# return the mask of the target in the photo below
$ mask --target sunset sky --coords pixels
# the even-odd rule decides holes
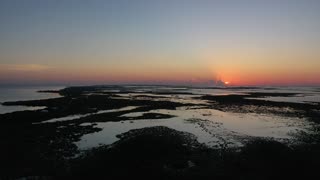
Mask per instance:
[[[314,0],[0,0],[0,84],[110,84],[127,83],[170,84],[209,84],[213,80],[220,79],[233,85],[320,85],[320,0]]]

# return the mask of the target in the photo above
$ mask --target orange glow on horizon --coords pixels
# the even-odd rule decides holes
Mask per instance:
[[[238,86],[281,85],[320,85],[319,72],[307,67],[296,66],[287,68],[276,66],[263,66],[256,64],[249,65],[237,63],[232,64],[228,63],[224,64],[222,63],[214,69],[211,69],[202,66],[193,67],[185,66],[184,67],[174,66],[167,67],[163,66],[152,66],[148,68],[147,66],[116,66],[112,67],[104,66],[95,66],[95,65],[84,67],[83,66],[73,67],[48,66],[33,64],[9,65],[0,65],[0,82],[24,82],[22,80],[44,82],[66,82],[70,83],[75,82],[80,82],[96,84],[113,83],[131,83],[176,84],[215,85],[212,82],[220,81],[226,85]]]

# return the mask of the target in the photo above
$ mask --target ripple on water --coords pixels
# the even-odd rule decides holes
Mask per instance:
[[[118,139],[116,135],[121,134],[133,129],[138,129],[147,127],[164,126],[180,131],[188,132],[197,136],[199,143],[204,143],[212,147],[237,147],[242,146],[243,142],[253,137],[258,137],[273,138],[279,141],[287,140],[293,138],[292,133],[299,131],[306,131],[312,124],[305,119],[297,118],[288,118],[279,116],[267,115],[262,115],[251,113],[246,114],[234,113],[228,113],[212,109],[202,109],[180,108],[176,110],[153,110],[146,112],[136,112],[123,115],[123,117],[139,117],[146,113],[156,113],[174,115],[175,117],[168,119],[162,119],[152,120],[152,119],[128,121],[96,123],[96,127],[101,128],[101,131],[91,134],[84,135],[80,141],[76,143],[80,149],[86,149],[98,146],[104,144],[111,144],[117,141]]]

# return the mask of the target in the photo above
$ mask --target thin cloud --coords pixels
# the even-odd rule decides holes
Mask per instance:
[[[5,71],[9,71],[22,72],[39,72],[48,70],[52,68],[52,67],[44,65],[38,64],[2,64],[0,65],[0,69],[1,69]]]

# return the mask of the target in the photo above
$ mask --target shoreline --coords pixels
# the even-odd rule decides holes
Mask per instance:
[[[3,102],[7,106],[45,107],[45,109],[21,111],[4,114],[0,114],[1,124],[1,139],[6,148],[1,150],[1,162],[8,162],[4,176],[13,177],[48,176],[54,178],[57,173],[59,177],[74,177],[80,174],[84,176],[93,177],[103,175],[101,168],[107,167],[110,177],[136,177],[135,172],[144,172],[150,167],[152,173],[137,177],[146,178],[156,174],[173,178],[180,177],[197,177],[201,175],[207,178],[218,177],[233,177],[232,173],[237,173],[244,178],[250,177],[244,172],[253,173],[254,177],[258,177],[265,171],[275,171],[274,162],[287,166],[288,170],[294,168],[303,169],[307,168],[314,169],[313,158],[320,159],[320,145],[319,122],[320,103],[308,104],[289,102],[277,102],[253,98],[278,97],[298,97],[302,93],[288,92],[277,92],[277,89],[267,89],[267,93],[260,89],[240,89],[242,94],[210,95],[196,93],[187,88],[182,89],[154,87],[142,91],[140,87],[104,86],[90,86],[86,87],[72,87],[59,90],[40,90],[40,93],[58,93],[62,97],[47,99],[9,102]],[[281,126],[296,127],[295,123],[310,123],[309,131],[301,130],[291,133],[292,139],[281,141],[276,138],[245,135],[227,128],[233,127],[232,120],[243,121],[243,123],[255,123],[266,126],[272,133],[272,126],[282,122]],[[117,140],[111,144],[102,144],[86,150],[82,150],[75,144],[85,137],[94,139],[94,135],[109,138],[111,130],[116,130],[114,135]],[[210,146],[199,142],[199,136],[207,136],[215,141],[216,145]],[[236,164],[242,164],[250,169],[239,172]],[[241,146],[233,146],[234,140],[241,142]],[[305,162],[305,168],[298,163],[302,158]],[[27,159],[22,158],[24,154],[28,155]],[[52,163],[61,165],[52,167]],[[308,175],[301,171],[301,176]],[[285,175],[285,171],[281,172],[275,172]],[[57,121],[49,121],[56,117]],[[91,173],[84,169],[92,169]],[[127,174],[119,173],[124,170]],[[190,140],[194,144],[187,144]],[[106,160],[111,163],[105,165]],[[222,122],[213,122],[218,119]],[[199,133],[197,136],[191,132]],[[155,141],[160,143],[152,145]],[[129,162],[136,163],[124,165]],[[243,162],[243,157],[248,158]],[[163,154],[164,149],[168,152]]]

